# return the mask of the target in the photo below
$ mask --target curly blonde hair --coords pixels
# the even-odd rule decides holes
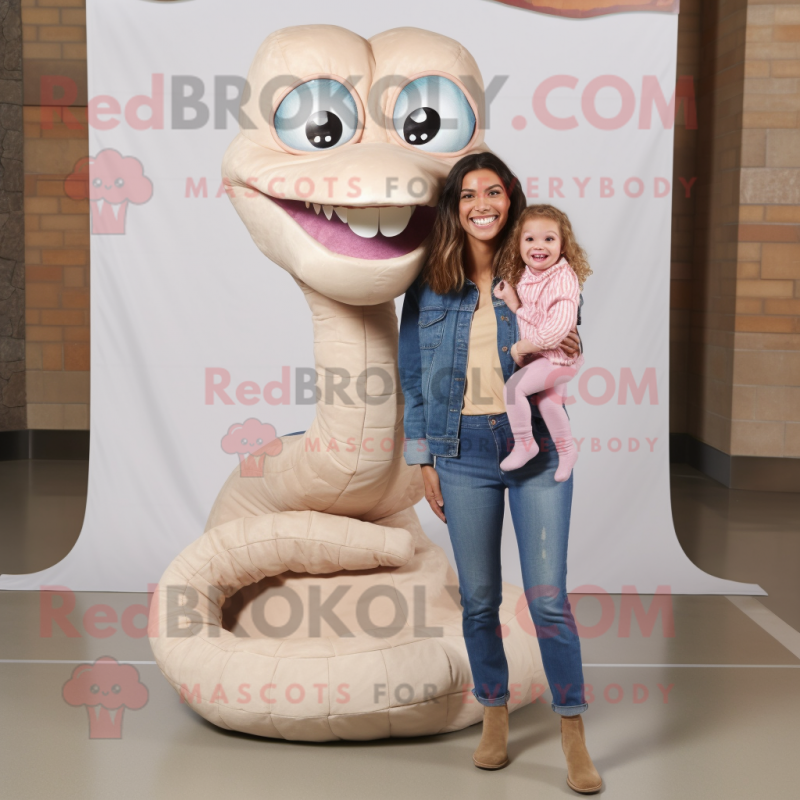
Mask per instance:
[[[569,219],[563,211],[549,204],[540,204],[526,207],[519,216],[512,230],[506,239],[499,256],[498,274],[513,287],[516,286],[526,266],[520,255],[520,239],[525,223],[535,218],[543,217],[555,221],[559,226],[562,242],[562,254],[575,272],[582,290],[585,281],[592,273],[585,251],[577,242]]]

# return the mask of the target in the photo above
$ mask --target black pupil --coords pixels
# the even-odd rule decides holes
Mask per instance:
[[[410,113],[403,124],[403,133],[405,141],[413,145],[422,145],[433,139],[441,128],[441,119],[439,114],[435,109],[428,107],[422,107]]]
[[[310,116],[305,127],[305,133],[310,143],[317,148],[330,148],[337,144],[341,138],[343,129],[341,119],[331,111],[319,111]]]

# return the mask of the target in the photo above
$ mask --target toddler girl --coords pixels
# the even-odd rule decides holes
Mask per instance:
[[[539,449],[533,437],[530,408],[527,396],[539,393],[539,408],[559,455],[559,464],[554,480],[561,482],[568,480],[577,457],[568,417],[562,404],[567,381],[573,378],[584,362],[583,355],[569,356],[558,345],[576,323],[580,291],[585,280],[591,273],[584,251],[576,242],[568,216],[552,205],[534,205],[523,211],[500,256],[500,273],[503,279],[495,288],[494,295],[503,300],[517,317],[521,340],[515,344],[517,354],[534,353],[534,360],[514,373],[505,385],[505,406],[515,443],[513,449],[499,465],[503,471],[517,469],[537,455]]]

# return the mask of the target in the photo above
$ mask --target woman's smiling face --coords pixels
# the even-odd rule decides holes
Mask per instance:
[[[510,198],[499,176],[491,169],[480,169],[468,173],[463,177],[459,203],[459,221],[468,235],[483,241],[490,241],[499,235],[507,223],[510,204]]]

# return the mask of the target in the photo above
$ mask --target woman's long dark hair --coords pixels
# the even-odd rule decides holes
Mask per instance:
[[[498,275],[499,254],[508,235],[527,203],[518,178],[502,160],[491,152],[481,152],[466,156],[458,161],[450,171],[439,199],[437,216],[432,233],[432,245],[422,272],[422,279],[438,295],[461,289],[465,282],[464,259],[466,236],[459,219],[459,207],[463,178],[467,173],[486,168],[496,173],[510,198],[508,221],[500,233],[493,265],[493,273]]]

